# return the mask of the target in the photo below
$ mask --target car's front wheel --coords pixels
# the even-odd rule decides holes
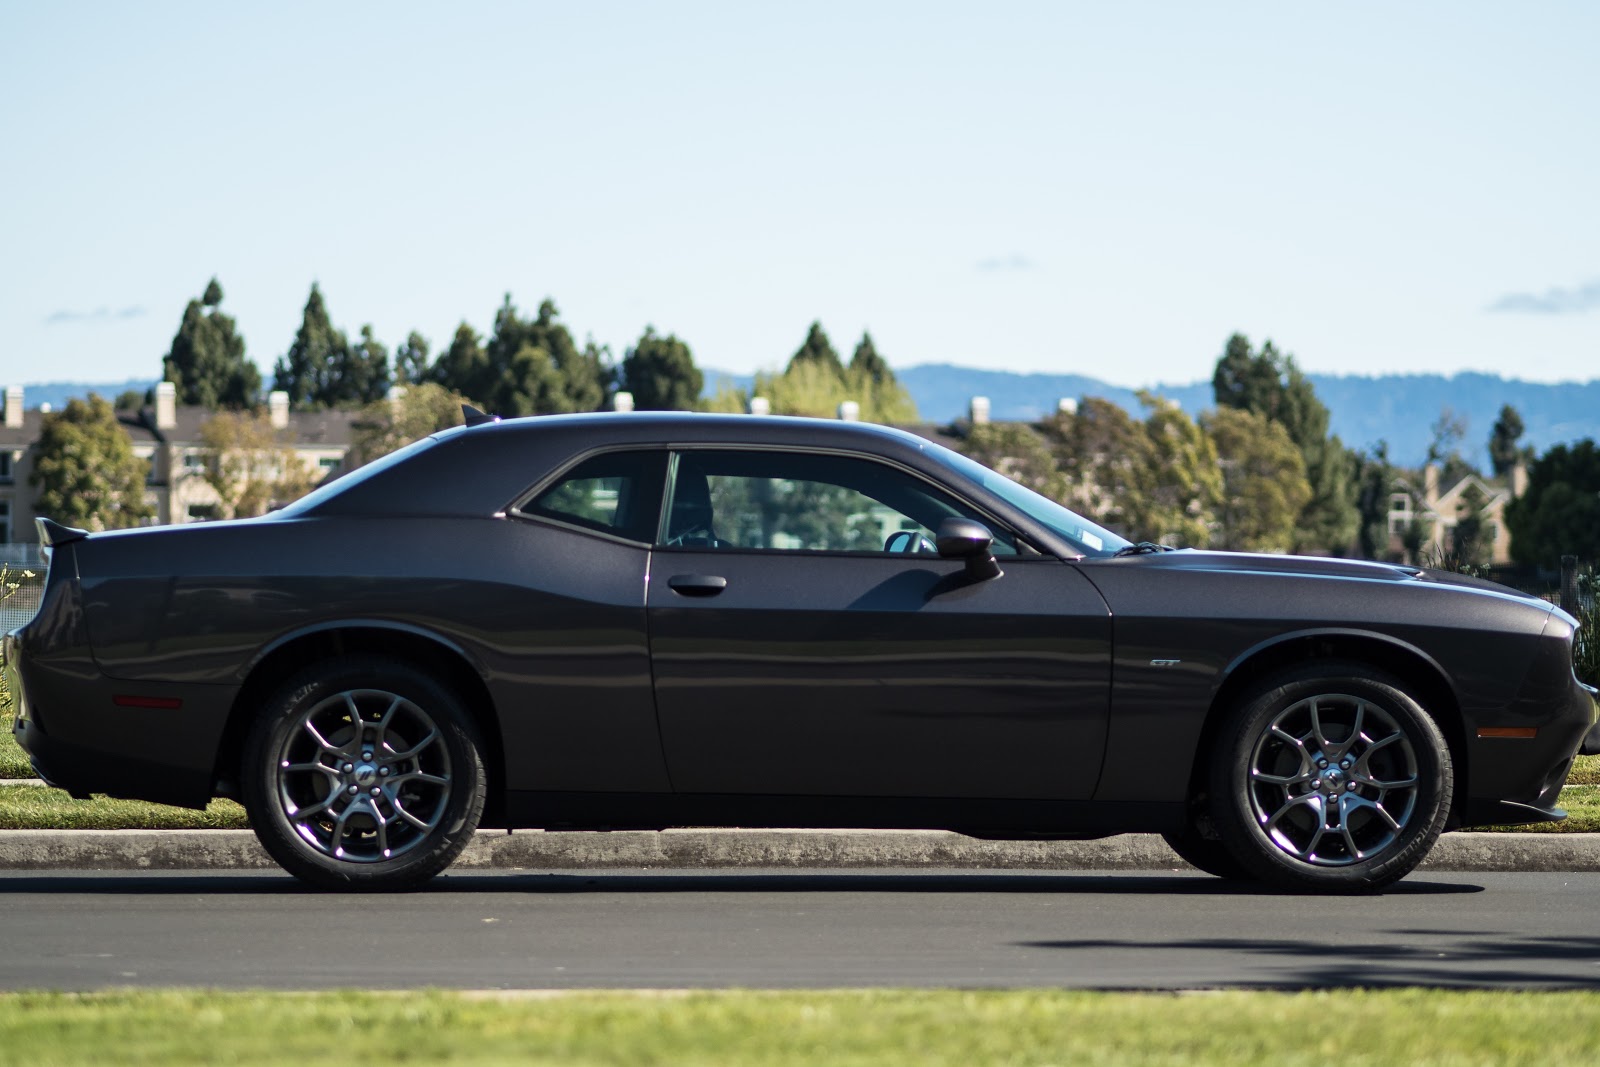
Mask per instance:
[[[1414,870],[1440,835],[1450,808],[1453,786],[1451,754],[1437,724],[1396,678],[1360,664],[1322,662],[1276,676],[1239,704],[1221,730],[1209,778],[1212,821],[1222,845],[1247,871],[1266,882],[1293,889],[1329,892],[1371,891],[1391,884]]]
[[[448,866],[469,842],[481,816],[487,789],[481,742],[474,724],[453,692],[408,664],[377,657],[355,657],[313,665],[286,683],[265,706],[245,745],[242,799],[260,842],[279,864],[305,882],[325,889],[400,890],[416,887]]]

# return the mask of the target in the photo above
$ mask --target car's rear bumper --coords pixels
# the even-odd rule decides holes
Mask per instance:
[[[24,627],[0,638],[4,674],[16,714],[11,733],[42,779],[79,797],[93,793],[203,808],[214,794],[216,757],[237,687],[188,683],[131,683],[40,664],[30,656]]]

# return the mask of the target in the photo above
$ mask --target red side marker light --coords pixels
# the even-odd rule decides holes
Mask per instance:
[[[1531,739],[1537,736],[1538,728],[1530,727],[1480,727],[1477,731],[1478,738],[1510,738]]]
[[[113,696],[113,702],[116,706],[135,708],[175,710],[182,708],[182,700],[177,698],[156,697],[125,694],[118,694]]]

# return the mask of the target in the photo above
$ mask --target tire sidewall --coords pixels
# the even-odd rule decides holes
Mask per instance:
[[[264,849],[288,872],[318,888],[354,890],[403,890],[419,886],[449,865],[469,843],[481,816],[487,792],[482,747],[477,730],[456,695],[427,674],[402,662],[376,657],[351,657],[312,665],[288,680],[262,707],[245,743],[241,798],[255,832]],[[338,693],[355,689],[383,690],[411,700],[433,720],[450,759],[452,784],[444,815],[422,843],[394,859],[364,863],[341,861],[318,851],[299,835],[279,801],[276,763],[284,742],[305,710]]]
[[[1209,784],[1213,821],[1220,839],[1245,868],[1265,882],[1292,889],[1340,892],[1371,891],[1388,885],[1414,871],[1441,834],[1452,802],[1453,774],[1448,745],[1434,720],[1393,677],[1357,664],[1320,664],[1279,675],[1244,699],[1226,725],[1211,770]],[[1404,732],[1416,759],[1419,789],[1412,815],[1397,839],[1373,857],[1345,866],[1318,866],[1293,858],[1274,845],[1259,825],[1251,803],[1249,777],[1255,749],[1267,727],[1279,713],[1306,698],[1323,694],[1356,697],[1382,708]]]

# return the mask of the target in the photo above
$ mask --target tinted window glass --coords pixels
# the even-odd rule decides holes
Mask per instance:
[[[787,551],[824,551],[934,554],[935,530],[944,518],[958,516],[988,520],[920,479],[880,463],[851,457],[778,452],[685,451],[678,456],[665,540],[666,545]],[[995,552],[1012,555],[1016,550],[1010,535],[996,529]]]
[[[666,462],[665,452],[611,452],[583,461],[520,509],[524,514],[549,518],[643,542],[654,541],[658,523],[661,489]]]

